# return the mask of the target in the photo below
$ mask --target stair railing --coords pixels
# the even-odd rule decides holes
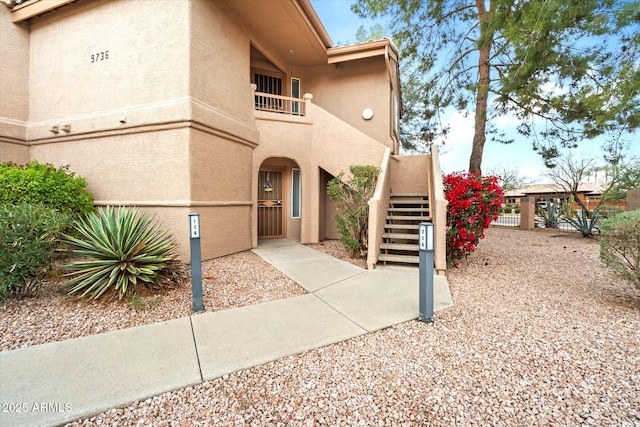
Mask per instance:
[[[380,167],[380,171],[373,197],[368,201],[369,209],[367,267],[369,270],[373,270],[378,261],[384,228],[386,222],[387,208],[389,204],[390,190],[390,173],[389,169],[391,154],[390,148],[386,148]]]
[[[446,223],[448,202],[445,197],[444,192],[442,171],[440,165],[439,154],[437,145],[432,145],[430,158],[431,164],[431,172],[429,190],[430,212],[434,226],[434,261],[436,270],[439,275],[444,275],[446,272],[446,240],[447,228]]]

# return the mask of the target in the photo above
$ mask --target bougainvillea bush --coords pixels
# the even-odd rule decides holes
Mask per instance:
[[[492,221],[498,219],[498,211],[504,202],[504,194],[502,189],[498,184],[498,177],[492,176],[483,176],[476,174],[457,172],[445,176],[444,181],[445,196],[449,203],[447,221],[447,263],[454,264],[475,250],[479,242],[484,236],[484,230],[489,227]]]

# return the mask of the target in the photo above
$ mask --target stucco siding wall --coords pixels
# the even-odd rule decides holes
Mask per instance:
[[[388,73],[384,59],[379,57],[304,69],[304,91],[312,93],[314,97],[313,102],[317,105],[369,136],[393,149],[393,144],[390,133],[391,109],[391,90]],[[371,108],[374,112],[374,117],[370,120],[363,120],[362,111],[367,108]]]
[[[250,42],[247,30],[239,26],[222,1],[196,0],[191,2],[191,55],[190,60],[191,72],[190,91],[193,98],[243,123],[253,126],[253,101],[250,77]]]
[[[145,211],[151,215],[154,215],[154,219],[163,229],[168,231],[177,244],[177,254],[181,260],[188,263],[190,260],[190,251],[189,224],[188,216],[193,210],[187,207],[169,207],[145,206],[138,209]]]
[[[159,103],[187,96],[188,89],[189,2],[152,0],[140,1],[112,0],[86,0],[31,20],[30,117],[32,122],[51,121],[57,119],[99,115],[103,112],[126,109],[137,105]]]
[[[416,155],[412,156],[393,156],[391,160],[391,176],[390,187],[392,193],[427,193],[428,189],[428,181],[430,174],[430,163],[428,155]]]
[[[251,248],[251,148],[212,134],[192,128],[189,151],[192,211],[200,214],[202,235],[201,240],[203,259],[208,259]],[[186,216],[183,222],[186,224]]]
[[[55,165],[70,165],[70,169],[86,178],[89,190],[94,194],[97,203],[133,203],[148,204],[175,203],[189,199],[188,128],[118,135],[93,139],[76,140],[46,144],[37,144],[32,147],[32,157],[42,162],[49,162]]]
[[[29,101],[29,27],[27,23],[17,25],[12,23],[9,9],[0,6],[0,158],[0,162],[11,161],[18,163],[26,163],[29,159],[29,152],[28,147],[25,143]]]
[[[140,208],[154,214],[157,221],[170,232],[178,245],[177,250],[179,257],[186,262],[190,262],[190,244],[188,215],[195,212],[200,214],[201,248],[202,259],[206,260],[246,250],[251,247],[251,239],[248,228],[250,217],[250,207],[245,206],[227,207],[220,207],[212,206],[206,207],[200,206],[198,207],[144,207]]]
[[[627,210],[633,210],[640,209],[640,189],[632,189],[627,192]]]
[[[221,137],[197,130],[191,130],[190,156],[191,186],[191,199],[195,201],[247,202],[251,201],[251,173],[252,151],[250,147],[227,140]]]
[[[125,134],[89,139],[34,145],[32,149],[32,157],[42,162],[47,162],[57,165],[70,165],[70,170],[86,178],[89,191],[94,195],[97,205],[138,205],[140,209],[156,214],[156,218],[171,234],[179,244],[178,253],[183,260],[189,260],[188,214],[193,210],[189,206],[190,191],[189,160],[189,128],[184,128]],[[203,256],[212,252],[203,250]]]
[[[251,206],[213,206],[211,207],[195,207],[190,210],[200,213],[201,225],[201,233],[202,259],[209,259],[251,249]],[[183,224],[187,228],[187,217],[185,216]]]
[[[26,164],[30,162],[29,150],[28,146],[22,143],[7,142],[5,139],[0,136],[0,162],[12,162],[18,164]]]
[[[349,166],[354,165],[369,165],[380,166],[386,146],[366,134],[361,132],[319,107],[312,105],[312,115],[314,123],[312,130],[312,147],[311,158],[315,160],[316,164],[334,176],[343,171],[348,172]]]
[[[266,158],[273,157],[281,157],[290,158],[297,162],[301,167],[306,166],[312,159],[312,127],[306,124],[300,123],[265,120],[258,120],[256,123],[257,127],[260,132],[260,144],[254,149],[254,164],[257,168]]]

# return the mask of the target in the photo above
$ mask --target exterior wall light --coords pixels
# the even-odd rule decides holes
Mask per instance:
[[[362,118],[365,120],[369,120],[373,118],[374,114],[373,110],[369,108],[367,108],[362,111]]]

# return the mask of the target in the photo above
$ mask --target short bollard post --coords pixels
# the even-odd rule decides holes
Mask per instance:
[[[199,214],[193,213],[189,214],[190,236],[190,255],[192,284],[192,292],[193,312],[204,311],[203,301],[201,255],[200,228],[200,223]]]
[[[419,224],[419,321],[432,323],[434,320],[434,253],[433,230],[433,224],[426,222]]]

